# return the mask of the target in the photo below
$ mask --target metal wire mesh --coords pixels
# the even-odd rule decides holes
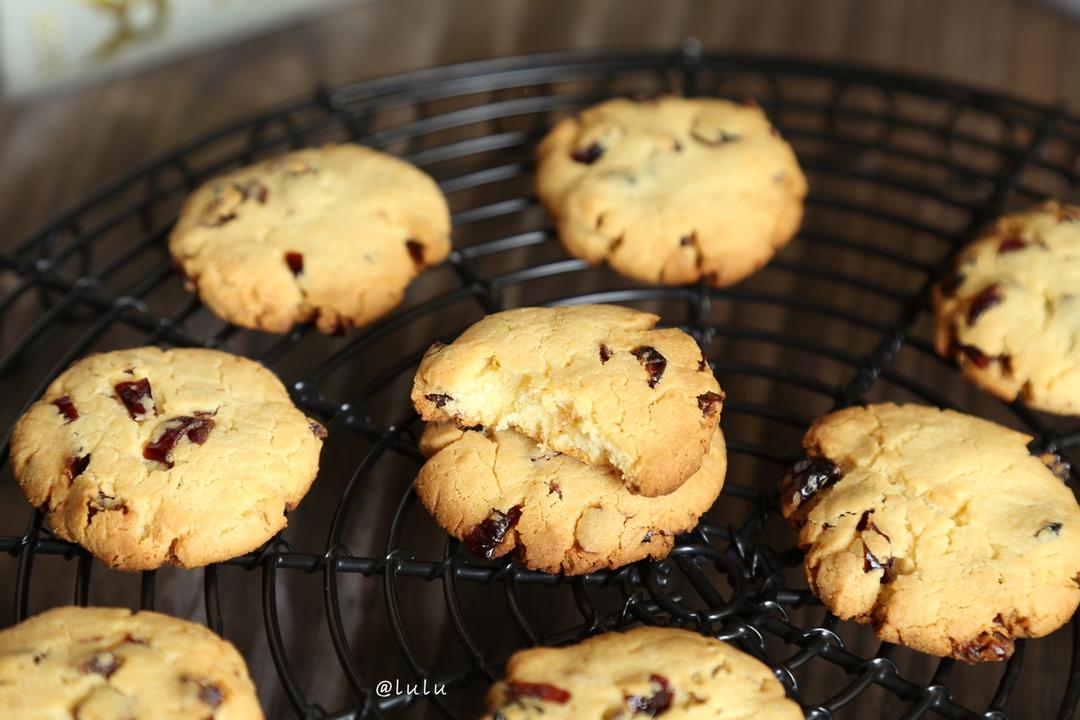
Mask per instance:
[[[0,390],[8,399],[0,415],[6,428],[63,368],[87,352],[148,343],[222,348],[257,358],[285,378],[298,405],[329,426],[320,479],[281,535],[254,553],[199,571],[164,570],[132,576],[105,570],[78,548],[53,537],[18,494],[2,447],[0,576],[10,582],[0,602],[12,621],[60,603],[135,605],[202,619],[244,651],[271,717],[468,717],[477,715],[481,694],[514,648],[562,642],[638,622],[694,627],[734,642],[770,663],[812,718],[1073,718],[1080,703],[1080,625],[1076,620],[1050,638],[1022,643],[1005,664],[970,668],[877,642],[870,630],[829,616],[805,588],[793,534],[777,517],[775,486],[811,418],[836,407],[875,399],[912,400],[968,410],[1026,430],[1076,463],[1077,425],[978,396],[931,348],[927,289],[956,251],[994,213],[1044,197],[1076,194],[1080,120],[1052,108],[924,79],[783,59],[704,55],[690,42],[680,53],[554,54],[467,64],[338,87],[235,123],[136,169],[0,255]],[[408,404],[408,386],[421,353],[435,339],[447,340],[485,313],[521,304],[617,302],[655,311],[696,336],[729,396],[723,420],[731,460],[724,495],[695,532],[681,537],[670,559],[569,579],[472,558],[434,526],[409,489],[420,459],[414,444],[419,425]],[[643,287],[564,255],[531,193],[532,147],[558,117],[610,96],[667,93],[755,98],[794,145],[812,185],[803,231],[762,273],[731,289]],[[305,327],[276,338],[223,324],[183,290],[164,243],[185,192],[217,172],[296,147],[344,139],[401,154],[436,177],[452,203],[456,247],[449,261],[423,275],[394,315],[346,337],[326,338]],[[447,683],[447,695],[376,695],[375,682],[391,679]]]

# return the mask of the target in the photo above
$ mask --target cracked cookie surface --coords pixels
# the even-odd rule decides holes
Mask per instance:
[[[487,697],[489,712],[483,720],[525,720],[529,718],[602,718],[606,720],[630,720],[641,717],[662,717],[666,720],[693,720],[722,717],[728,720],[801,720],[804,716],[797,703],[787,698],[782,685],[765,664],[728,644],[690,631],[672,628],[640,627],[622,633],[614,632],[592,637],[574,645],[558,648],[535,648],[516,652],[507,663],[506,679],[493,686]]]
[[[0,632],[0,716],[25,720],[126,720],[149,718],[164,720],[259,720],[263,718],[253,684],[242,657],[232,645],[203,626],[153,612],[111,608],[62,607],[47,611]]]
[[[30,503],[45,513],[47,523],[59,537],[82,545],[109,567],[127,570],[154,569],[166,563],[194,567],[231,558],[258,547],[286,524],[284,512],[299,503],[315,478],[324,430],[294,406],[284,386],[273,373],[252,360],[213,350],[144,347],[87,356],[62,373],[16,423],[10,447],[15,477]]]
[[[556,451],[566,453],[590,465],[615,467],[633,492],[651,497],[672,492],[699,469],[719,421],[724,396],[696,342],[679,329],[654,329],[658,316],[613,305],[583,305],[552,308],[522,308],[489,315],[469,328],[450,345],[436,344],[425,354],[414,379],[412,402],[424,420],[454,423],[464,428],[479,425],[496,430],[512,428]]]
[[[375,320],[401,303],[407,284],[425,268],[442,261],[450,251],[450,218],[445,198],[430,176],[397,157],[356,145],[331,145],[300,150],[227,173],[204,184],[188,198],[169,240],[170,253],[205,305],[217,315],[239,326],[285,333],[296,323],[313,321],[323,333],[337,332]]]
[[[931,654],[975,662],[1005,659],[1013,654],[1015,638],[1044,636],[1068,622],[1080,602],[1080,507],[1063,478],[1068,468],[1050,453],[1036,458],[1027,450],[1031,437],[977,417],[919,405],[883,404],[849,408],[820,418],[808,431],[803,442],[808,458],[794,465],[781,486],[782,513],[799,531],[799,545],[807,550],[804,567],[809,586],[838,617],[872,624],[880,638]]]
[[[1029,406],[1049,412],[1073,415],[1080,414],[1080,213],[1080,207],[1049,201],[1027,210],[1002,217],[959,254],[953,273],[936,286],[934,296],[937,321],[936,344],[939,354],[956,362],[966,377],[985,390],[1006,400],[1020,399]]]
[[[641,281],[683,285],[702,279],[714,286],[729,286],[761,268],[798,231],[808,186],[790,146],[781,139],[759,107],[722,100],[664,97],[648,101],[616,99],[603,102],[557,124],[538,147],[537,189],[539,197],[556,220],[559,236],[567,251],[594,264],[606,261],[616,271]]]
[[[711,507],[723,486],[726,469],[726,451],[721,431],[716,432],[701,468],[675,492],[654,499],[632,494],[613,468],[589,466],[570,456],[551,451],[511,429],[487,433],[480,429],[463,430],[451,425],[429,424],[421,439],[421,451],[429,457],[415,481],[416,492],[437,523],[481,557],[494,558],[510,553],[522,564],[534,570],[572,575],[618,567],[648,557],[658,559],[669,555],[676,533],[694,529],[701,515]]]

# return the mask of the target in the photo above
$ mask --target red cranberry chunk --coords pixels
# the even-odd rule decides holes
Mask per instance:
[[[88,454],[80,457],[76,456],[69,459],[67,465],[68,478],[72,480],[82,474],[88,466],[92,456]]]
[[[96,654],[91,658],[80,665],[79,669],[82,674],[96,674],[108,678],[119,668],[123,660],[111,652],[102,652]]]
[[[980,316],[988,310],[1000,303],[1003,298],[1000,286],[996,284],[993,284],[988,286],[975,295],[971,302],[968,314],[968,324],[973,325]]]
[[[531,697],[543,701],[564,704],[571,698],[571,693],[566,690],[550,684],[519,681],[509,681],[507,684],[511,701],[524,697]]]
[[[323,440],[328,437],[328,433],[325,427],[320,423],[309,418],[309,426],[313,433],[318,439]]]
[[[521,513],[521,505],[516,505],[504,512],[494,508],[489,517],[469,531],[465,538],[466,543],[473,554],[490,560],[494,555],[495,549],[505,538],[507,533],[518,524]]]
[[[409,238],[405,243],[408,252],[415,265],[422,268],[425,264],[424,253],[424,246],[419,242]]]
[[[671,706],[674,694],[668,680],[660,675],[652,674],[649,679],[653,687],[653,694],[649,697],[634,695],[625,697],[626,705],[633,715],[640,715],[648,717],[656,717],[666,712]]]
[[[709,391],[697,396],[697,404],[702,413],[706,417],[717,414],[722,406],[724,399],[724,395]]]
[[[210,683],[200,683],[200,688],[198,693],[198,697],[201,702],[206,705],[213,708],[220,706],[223,700],[223,692],[217,685]]]
[[[605,149],[599,142],[594,142],[587,147],[575,149],[570,156],[576,162],[586,164],[591,164],[597,161],[604,153]]]
[[[607,362],[611,357],[612,353],[609,347],[605,344],[601,343],[599,347],[599,356],[602,364]]]
[[[163,423],[164,430],[157,439],[147,442],[143,451],[144,458],[162,463],[169,467],[173,467],[172,454],[177,445],[185,435],[190,442],[200,445],[205,443],[209,433],[214,426],[214,420],[207,414],[198,414],[194,416],[179,416]]]
[[[979,348],[969,345],[961,345],[959,349],[971,362],[981,369],[987,368],[991,363],[993,358],[985,354]]]
[[[655,387],[660,381],[666,369],[666,358],[654,348],[649,346],[640,346],[630,351],[639,361],[645,368],[648,374],[648,384],[650,388]]]
[[[864,572],[868,573],[877,570],[883,570],[883,574],[880,581],[882,585],[890,582],[893,578],[893,570],[894,558],[890,557],[884,560],[877,558],[864,543]]]
[[[154,400],[149,380],[144,378],[139,380],[121,382],[114,386],[115,392],[127,409],[132,420],[141,421],[152,415],[157,415],[157,410]]]
[[[793,500],[801,502],[808,500],[821,490],[837,482],[841,476],[841,470],[834,462],[826,458],[818,457],[809,457],[794,464],[783,481],[783,487]]]
[[[291,272],[296,276],[300,275],[304,269],[304,262],[303,255],[298,252],[289,251],[284,254],[285,261]]]
[[[997,632],[984,632],[978,638],[963,645],[960,649],[961,658],[972,663],[987,661],[1001,660],[1011,656],[1014,650],[1014,644],[1012,640]]]
[[[244,199],[254,198],[260,204],[265,204],[268,197],[268,189],[266,185],[256,180],[251,180],[243,189]]]
[[[1071,466],[1069,462],[1053,452],[1047,451],[1039,455],[1039,459],[1050,469],[1053,474],[1063,481],[1067,481],[1069,477]]]
[[[1019,250],[1025,247],[1028,244],[1023,239],[1017,236],[1011,236],[1002,240],[998,247],[997,251],[999,255]]]
[[[428,394],[424,397],[435,404],[436,408],[441,408],[454,399],[449,394]]]
[[[70,396],[65,395],[53,401],[53,403],[65,419],[65,424],[77,420],[79,416],[78,412]]]

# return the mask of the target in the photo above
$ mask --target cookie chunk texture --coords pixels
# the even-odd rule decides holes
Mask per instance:
[[[492,558],[511,553],[524,566],[549,573],[581,574],[605,568],[615,568],[645,558],[663,558],[672,550],[675,533],[691,530],[715,501],[723,484],[727,460],[722,434],[717,431],[701,468],[676,491],[654,499],[632,494],[613,468],[590,466],[571,456],[548,450],[513,430],[485,432],[482,428],[463,430],[448,424],[429,425],[421,439],[421,450],[430,457],[414,482],[419,498],[438,523],[478,556]]]
[[[728,720],[801,720],[804,716],[797,703],[786,697],[783,687],[765,664],[730,645],[693,632],[671,628],[641,627],[622,633],[613,632],[589,638],[575,645],[559,648],[535,648],[517,652],[507,664],[505,680],[494,685],[488,695],[489,714],[483,720],[510,720],[580,718],[622,720],[644,717],[662,717],[666,720],[701,720],[717,718]]]
[[[254,550],[286,525],[285,511],[298,505],[315,478],[324,429],[294,406],[284,386],[274,374],[254,361],[215,350],[143,347],[87,356],[62,373],[16,424],[10,446],[15,477],[30,503],[44,512],[49,526],[61,538],[81,544],[109,567],[127,570],[153,569],[169,563],[194,568]]]
[[[1066,415],[1080,414],[1080,207],[1051,201],[1001,218],[959,254],[954,271],[936,286],[934,296],[937,323],[936,344],[939,354],[956,362],[963,374],[986,391],[1010,401],[1018,398],[1033,408]]]
[[[992,422],[956,412],[917,405],[880,404],[845,409],[818,419],[803,438],[807,459],[795,464],[780,487],[783,514],[799,531],[799,544],[806,549],[805,572],[810,587],[838,617],[871,624],[881,639],[928,653],[974,663],[1011,657],[1016,638],[1045,636],[1068,622],[1080,602],[1080,507],[1064,479],[1067,466],[1051,454],[1036,456],[1028,452],[1030,437]]]
[[[122,720],[152,718],[163,720],[259,720],[263,718],[245,662],[235,648],[203,626],[153,612],[111,608],[60,607],[43,613],[0,633],[0,716],[22,720]]]
[[[188,198],[168,242],[172,256],[205,305],[217,315],[239,326],[281,333],[289,330],[295,323],[314,322],[322,332],[337,332],[375,320],[399,304],[410,281],[424,269],[443,260],[450,251],[450,219],[446,200],[430,176],[394,156],[356,145],[329,145],[297,151],[224,174],[207,182]]]
[[[559,235],[567,251],[594,264],[604,262],[620,273],[645,282],[685,284],[703,280],[716,287],[731,285],[761,268],[782,247],[790,241],[800,225],[807,183],[790,146],[782,139],[758,106],[711,98],[665,97],[648,101],[609,100],[559,122],[538,146],[537,192],[556,222]]]
[[[412,394],[414,406],[426,421],[454,423],[462,427],[480,425],[493,430],[513,429],[555,451],[565,453],[591,465],[614,467],[633,492],[651,497],[673,492],[700,468],[718,424],[724,395],[692,337],[677,329],[654,329],[658,316],[609,304],[550,308],[522,308],[489,315],[472,326],[450,345],[435,344],[425,355],[416,373]]]

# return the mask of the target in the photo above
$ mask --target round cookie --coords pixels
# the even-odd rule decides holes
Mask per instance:
[[[231,558],[258,547],[286,525],[285,511],[300,502],[314,480],[325,430],[294,407],[285,388],[273,373],[252,360],[213,350],[144,347],[87,356],[60,375],[16,423],[10,451],[15,477],[31,504],[45,512],[47,523],[58,536],[80,544],[111,568],[130,570],[154,569],[166,563],[194,567]]]
[[[0,633],[0,716],[25,720],[51,720],[59,717],[80,720],[121,720],[131,718],[156,718],[162,720],[261,720],[262,716],[253,684],[242,657],[232,645],[200,625],[148,611],[134,612],[120,608],[61,607],[44,612]]]
[[[1067,466],[1051,454],[1031,456],[1026,435],[976,417],[919,405],[884,404],[850,408],[819,418],[802,441],[808,457],[794,466],[781,486],[782,513],[799,531],[799,545],[807,550],[804,568],[811,589],[837,617],[872,624],[879,638],[924,652],[971,662],[999,660],[1012,656],[1015,638],[1044,636],[1067,623],[1080,602],[1080,506],[1063,479]]]
[[[676,491],[654,499],[632,494],[613,468],[589,466],[570,456],[547,450],[513,430],[486,432],[480,429],[461,430],[451,424],[429,424],[421,439],[421,450],[430,458],[421,469],[414,485],[418,496],[439,525],[467,545],[476,556],[492,558],[511,553],[525,567],[546,572],[578,575],[606,568],[616,568],[648,557],[659,559],[670,554],[676,533],[691,530],[715,501],[723,485],[726,469],[726,452],[722,433],[718,430],[701,468]]]
[[[666,720],[699,720],[718,718],[729,720],[801,720],[804,716],[797,703],[787,698],[783,686],[765,664],[724,642],[690,631],[671,628],[641,627],[622,633],[609,633],[589,638],[577,644],[560,648],[534,648],[516,652],[506,667],[506,679],[493,686],[487,697],[489,712],[483,720],[508,720],[578,718],[603,718],[607,720],[630,720],[636,717],[662,717]]]
[[[731,285],[761,268],[799,230],[807,184],[794,154],[758,106],[711,98],[664,97],[646,101],[612,99],[559,122],[538,146],[537,191],[542,202],[556,220],[559,235],[568,252],[595,264],[606,261],[614,270],[640,281],[679,285],[703,280],[715,287]]]
[[[169,240],[170,253],[203,302],[215,314],[239,326],[285,333],[296,323],[314,321],[321,332],[337,332],[372,321],[399,305],[408,283],[426,267],[444,260],[450,249],[450,219],[446,200],[432,178],[403,160],[359,145],[331,145],[297,151],[245,167],[210,180],[188,197]]]
[[[1047,412],[1080,415],[1080,294],[1080,207],[1049,201],[1024,211],[999,218],[990,229],[959,253],[954,272],[935,288],[934,297],[937,321],[936,346],[941,356],[955,360],[963,373],[983,389],[1009,401],[1019,398],[1027,405]]]
[[[492,314],[473,325],[450,345],[435,344],[425,355],[415,376],[411,399],[424,420],[498,429],[512,428],[558,452],[566,453],[590,465],[615,467],[633,492],[653,497],[672,492],[699,469],[720,419],[723,395],[695,340],[679,329],[655,329],[656,315],[612,305],[581,305],[551,308],[523,308]]]

